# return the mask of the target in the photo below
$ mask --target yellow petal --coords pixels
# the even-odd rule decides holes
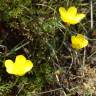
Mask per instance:
[[[66,14],[67,14],[67,10],[66,12],[65,8],[61,7],[59,9],[60,16],[63,21],[66,22],[68,21],[68,18]]]
[[[60,16],[63,21],[68,24],[74,24],[72,25],[79,23],[85,16],[85,14],[81,14],[79,13],[78,15],[77,11],[77,8],[74,6],[70,7],[69,8],[66,12],[65,8],[61,7],[59,9]]]
[[[23,55],[20,55],[16,56],[15,62],[14,64],[12,60],[6,60],[5,63],[6,71],[11,74],[13,74],[19,76],[24,76],[22,75],[26,74],[26,72],[30,71],[32,69],[33,65],[33,64],[30,60],[26,60],[26,59]]]
[[[19,70],[19,71],[14,70],[13,73],[14,75],[21,76],[25,75],[25,72],[23,70]]]
[[[73,36],[72,35],[71,40],[72,43],[76,43],[77,42],[76,37],[77,36]]]
[[[13,61],[9,59],[7,60],[5,60],[5,67],[8,68],[8,67],[13,65]]]
[[[88,40],[84,40],[80,47],[80,49],[86,47],[88,44]]]
[[[10,60],[6,60],[5,63],[6,71],[10,74],[12,74],[13,70],[13,65],[14,67],[13,61],[9,59]]]
[[[88,41],[85,37],[85,36],[81,34],[77,34],[77,36],[73,36],[71,37],[72,47],[76,49],[80,49],[86,47],[88,45]]]
[[[85,39],[85,36],[81,34],[77,34],[77,36],[74,36],[78,39],[83,40]]]
[[[77,14],[75,18],[77,20],[80,22],[85,16],[86,18],[86,15],[84,14]]]
[[[22,65],[14,64],[13,70],[13,74],[19,76],[23,76],[25,73],[24,69]]]
[[[78,42],[79,42],[77,38],[76,40],[76,36],[73,36],[71,37],[72,47],[78,49],[79,47]]]
[[[69,17],[68,23],[73,25],[79,23],[81,21],[78,20],[74,17],[75,18]]]
[[[30,60],[26,60],[26,62],[24,66],[25,68],[24,67],[25,71],[26,72],[27,72],[31,70],[33,66],[33,64]]]
[[[18,55],[17,57],[16,55],[15,63],[19,65],[20,64],[24,64],[26,62],[26,58],[22,55]]]
[[[80,34],[78,34],[77,37],[79,40],[80,44],[80,48],[82,48],[88,45],[88,41],[84,35]]]
[[[66,11],[65,8],[61,7],[59,8],[59,12],[61,16],[61,17],[65,15],[66,15]]]
[[[72,17],[76,15],[77,13],[77,8],[74,6],[73,6],[69,8],[67,12],[67,16],[68,14],[71,18],[72,15]]]
[[[13,74],[20,76],[22,76],[26,73],[32,69],[33,65],[33,64],[30,60],[26,60],[26,61],[23,65],[21,62],[21,65],[20,65],[16,63],[14,63]]]
[[[69,23],[69,24],[73,24],[73,25],[78,23],[87,15],[83,14],[78,14],[74,17],[69,17],[69,21],[68,19]]]

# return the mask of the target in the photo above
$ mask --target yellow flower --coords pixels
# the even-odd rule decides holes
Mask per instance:
[[[26,73],[32,69],[33,65],[33,63],[29,60],[28,60],[22,55],[18,55],[18,57],[17,55],[14,63],[12,60],[9,60],[11,59],[5,60],[5,64],[6,70],[9,74],[13,74],[18,76],[22,76]]]
[[[61,7],[59,8],[59,12],[62,20],[66,23],[69,24],[74,24],[72,25],[79,23],[86,15],[82,13],[77,13],[77,8],[74,6],[70,7],[67,11],[65,8]]]
[[[72,47],[76,49],[80,49],[86,47],[88,45],[88,41],[85,36],[81,34],[77,34],[77,36],[75,36],[75,35],[71,37]]]

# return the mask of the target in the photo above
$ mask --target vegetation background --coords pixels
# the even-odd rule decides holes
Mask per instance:
[[[96,96],[96,23],[95,25],[96,19],[96,0],[0,0],[0,96]],[[17,77],[13,75],[8,74],[5,70],[4,64],[4,60],[8,58],[14,59],[18,54],[22,54],[24,55],[29,59],[33,61],[34,67],[31,71],[24,76],[20,77]],[[66,25],[61,21],[58,10],[61,6],[67,8],[71,6],[75,6],[77,7],[79,12],[83,12],[86,13],[86,18],[81,22],[78,24],[70,27],[66,27]],[[75,32],[85,34],[88,36],[89,44],[86,48],[79,51],[78,52],[71,48],[70,36]],[[93,19],[91,18],[94,17]]]

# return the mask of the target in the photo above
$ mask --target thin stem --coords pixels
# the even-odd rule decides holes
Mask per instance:
[[[13,86],[15,86],[19,79],[19,78],[18,76],[13,84]]]
[[[90,17],[91,15],[91,30],[93,30],[93,0],[90,0],[90,2],[91,12]]]
[[[86,48],[84,48],[84,51],[83,56],[84,54],[83,59],[83,63],[82,67],[83,69],[85,65],[85,61],[86,53]],[[84,70],[82,75],[84,76]]]
[[[89,59],[94,55],[96,54],[96,51],[95,51],[88,57],[86,58]]]
[[[56,91],[63,90],[62,88],[58,88],[44,92],[36,93],[32,93],[32,94],[37,96],[38,95],[44,94]]]
[[[20,92],[21,92],[24,87],[24,84],[23,84],[16,95],[17,96],[18,96]]]
[[[83,62],[83,67],[85,65],[85,61],[86,53],[86,49],[84,47],[84,51]]]

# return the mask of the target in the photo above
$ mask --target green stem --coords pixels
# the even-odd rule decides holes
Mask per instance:
[[[13,86],[15,86],[19,79],[19,78],[18,76],[13,84]]]

